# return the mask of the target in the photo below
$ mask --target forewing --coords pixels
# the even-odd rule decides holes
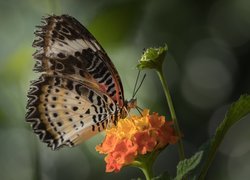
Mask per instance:
[[[124,104],[123,89],[120,78],[116,69],[104,50],[89,31],[74,18],[67,15],[57,16],[53,15],[43,19],[43,25],[38,27],[37,31],[35,33],[38,38],[34,41],[33,46],[37,48],[37,50],[34,55],[37,60],[34,70],[41,72],[46,72],[47,74],[62,75],[70,76],[72,79],[88,81],[94,84],[101,91],[108,94],[113,100],[113,101],[118,103],[119,107],[123,107]]]
[[[27,106],[28,110],[26,116],[27,121],[31,123],[34,131],[42,141],[47,143],[53,150],[63,146],[74,146],[85,140],[106,128],[107,123],[112,121],[114,114],[116,111],[116,106],[112,99],[87,83],[83,83],[80,81],[73,81],[70,79],[57,76],[46,75],[42,74],[38,80],[32,82],[28,95],[29,98]]]

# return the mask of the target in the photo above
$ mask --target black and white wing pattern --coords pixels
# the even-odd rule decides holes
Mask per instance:
[[[34,131],[42,141],[46,143],[54,150],[64,146],[74,146],[91,137],[106,128],[109,122],[115,122],[120,118],[121,114],[126,114],[126,109],[124,99],[122,84],[117,70],[104,50],[89,31],[74,18],[67,15],[57,16],[53,15],[43,19],[43,25],[39,26],[35,33],[37,38],[33,43],[33,47],[37,49],[33,56],[37,60],[33,70],[42,73],[38,79],[31,82],[28,97],[26,121],[30,123]]]

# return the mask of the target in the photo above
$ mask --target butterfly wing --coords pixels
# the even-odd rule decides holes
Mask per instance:
[[[28,111],[26,117],[27,121],[31,123],[35,133],[39,136],[42,141],[47,143],[53,150],[65,145],[68,146],[72,146],[76,145],[92,136],[106,128],[108,121],[114,118],[114,114],[116,110],[116,106],[111,98],[86,83],[83,84],[81,81],[76,81],[58,76],[53,76],[42,74],[38,80],[32,82],[28,96],[29,100],[27,105]]]
[[[96,134],[105,128],[108,121],[112,122],[117,119],[119,112],[124,106],[123,89],[120,78],[113,64],[103,49],[89,31],[74,18],[66,15],[58,16],[53,15],[43,19],[43,25],[38,27],[36,32],[37,38],[32,45],[38,49],[34,54],[36,61],[34,70],[42,73],[39,79],[31,83],[31,87],[28,93],[28,99],[26,120],[31,123],[35,133],[39,135],[40,139],[48,144],[53,150],[63,146],[73,146]]]
[[[39,37],[34,41],[33,46],[37,48],[37,50],[34,55],[37,60],[34,70],[41,72],[45,72],[49,74],[64,75],[70,76],[73,79],[80,80],[85,79],[93,83],[102,91],[107,94],[122,108],[124,105],[123,87],[118,72],[104,50],[89,31],[74,18],[68,15],[56,16],[53,15],[43,19],[43,26],[38,26],[38,30],[34,33]]]

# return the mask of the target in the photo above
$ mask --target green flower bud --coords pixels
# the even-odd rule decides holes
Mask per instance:
[[[166,53],[168,49],[167,45],[165,43],[165,46],[157,48],[149,48],[145,51],[140,60],[138,66],[137,64],[137,68],[142,70],[143,69],[147,69],[145,68],[160,70],[162,66],[162,64],[165,58]]]

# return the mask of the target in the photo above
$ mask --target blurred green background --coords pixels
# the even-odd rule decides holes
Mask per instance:
[[[50,13],[72,15],[86,26],[103,46],[116,66],[123,82],[126,98],[130,98],[133,90],[134,82],[137,72],[135,67],[142,53],[144,48],[168,44],[169,50],[167,57],[167,61],[164,65],[164,71],[170,87],[180,126],[184,135],[184,144],[188,157],[192,154],[213,134],[218,123],[222,121],[224,115],[230,103],[238,98],[240,94],[250,92],[250,0],[214,0],[210,1],[160,0],[101,0],[97,1],[87,0],[63,0],[59,1],[17,0],[0,1],[0,7],[0,140],[1,144],[0,153],[0,180],[65,180],[72,179],[76,180],[91,179],[130,179],[144,176],[138,169],[130,168],[125,168],[119,173],[105,173],[105,165],[103,159],[95,150],[94,146],[101,142],[103,136],[99,135],[75,148],[66,148],[53,152],[33,134],[29,125],[25,123],[25,108],[27,99],[26,95],[29,87],[29,81],[38,76],[32,70],[34,63],[32,56],[34,50],[31,46],[34,36],[35,25],[39,25],[41,17]],[[248,116],[229,131],[222,144],[206,179],[220,180],[229,179],[249,179],[250,175],[250,130],[250,117]],[[147,107],[169,117],[166,104],[161,85],[155,73],[147,70],[147,77],[137,96],[140,107]],[[177,148],[173,146],[165,150],[157,160],[154,167],[156,175],[166,170],[173,174],[178,160]]]

